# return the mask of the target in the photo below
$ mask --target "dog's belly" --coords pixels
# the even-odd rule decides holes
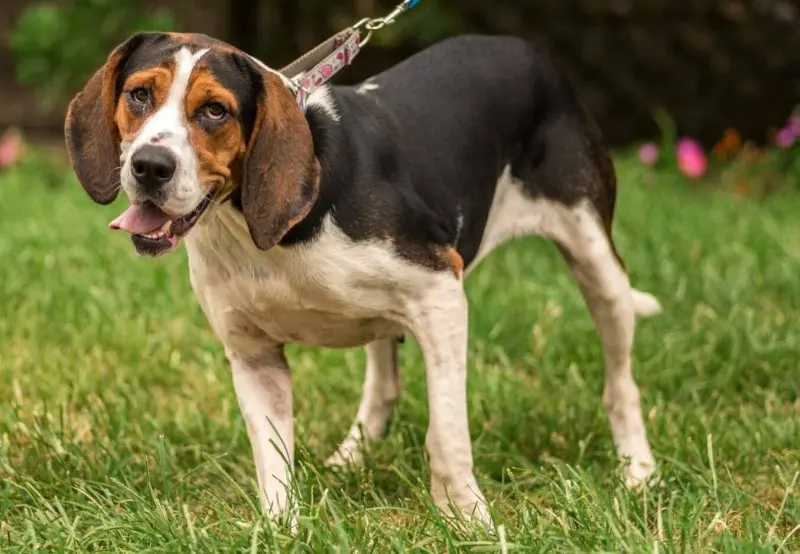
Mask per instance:
[[[249,343],[253,340],[262,340],[267,343],[342,348],[361,346],[377,339],[399,336],[404,333],[401,326],[379,314],[358,309],[358,302],[344,302],[325,293],[324,289],[299,287],[295,284],[281,279],[256,280],[230,277],[215,284],[199,287],[199,298],[208,319],[215,331],[228,346],[241,339]]]
[[[251,314],[252,320],[270,340],[279,343],[292,343],[301,345],[340,348],[361,346],[377,339],[400,335],[402,331],[392,322],[379,318],[347,318],[338,313],[331,313],[312,309],[300,310],[277,307],[258,314]]]

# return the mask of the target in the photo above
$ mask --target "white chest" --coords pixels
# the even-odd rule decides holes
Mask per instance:
[[[413,266],[395,256],[389,246],[373,243],[353,243],[328,218],[319,237],[311,244],[289,248],[276,247],[267,252],[258,250],[252,242],[241,216],[229,209],[217,208],[187,239],[192,285],[200,303],[213,328],[227,346],[244,334],[250,337],[257,335],[271,342],[338,347],[358,346],[380,338],[396,336],[404,332],[397,321],[402,318],[403,306],[413,299],[425,270]]]

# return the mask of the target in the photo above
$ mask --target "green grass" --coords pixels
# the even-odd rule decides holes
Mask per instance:
[[[629,493],[622,487],[603,410],[601,349],[576,287],[554,247],[534,237],[502,247],[470,277],[471,321],[469,408],[477,477],[493,507],[498,534],[450,529],[431,506],[422,449],[427,421],[424,373],[418,348],[409,340],[400,352],[405,387],[387,437],[368,457],[365,471],[340,474],[323,468],[322,461],[345,435],[361,394],[363,352],[291,349],[295,381],[298,490],[303,507],[296,538],[260,517],[249,447],[222,350],[192,297],[183,252],[154,261],[135,257],[128,239],[105,228],[120,207],[95,207],[66,170],[46,185],[29,168],[0,174],[0,541],[3,552],[265,552],[510,551],[543,552],[800,552],[800,504],[796,491],[800,469],[800,225],[800,198],[787,195],[763,201],[740,201],[657,175],[646,186],[644,171],[623,160],[615,237],[637,288],[657,294],[666,313],[639,325],[634,357],[649,434],[662,474],[662,485],[642,494]]]

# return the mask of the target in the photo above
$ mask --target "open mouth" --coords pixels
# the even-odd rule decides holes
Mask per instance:
[[[176,218],[171,217],[153,203],[147,202],[139,204],[133,204],[124,212],[109,224],[111,229],[128,231],[137,252],[144,255],[155,256],[175,250],[183,237],[191,230],[211,203],[210,191],[190,213]]]

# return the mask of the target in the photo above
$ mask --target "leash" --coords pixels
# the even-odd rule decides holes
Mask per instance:
[[[404,0],[385,17],[365,18],[321,43],[279,71],[286,79],[287,84],[293,91],[300,107],[305,113],[308,98],[316,90],[322,86],[344,67],[350,65],[352,61],[372,37],[373,33],[388,25],[393,24],[397,18],[418,4],[419,0]],[[361,34],[366,29],[366,36],[362,39]]]

